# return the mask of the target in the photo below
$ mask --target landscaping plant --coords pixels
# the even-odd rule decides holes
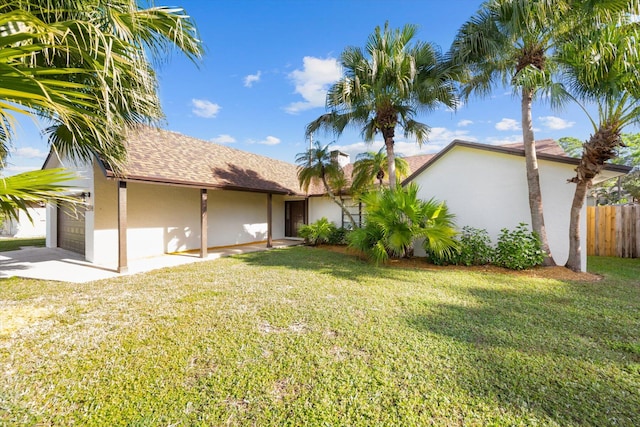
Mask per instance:
[[[446,256],[454,251],[456,246],[453,215],[449,213],[446,204],[435,200],[424,201],[417,198],[418,186],[413,183],[404,188],[385,189],[362,196],[361,200],[365,206],[365,224],[363,228],[355,230],[350,234],[349,245],[363,252],[371,259],[378,263],[385,261],[391,257],[409,257],[413,255],[415,239],[424,238],[424,245],[426,249],[440,256]]]
[[[440,257],[431,251],[427,250],[427,257],[430,262],[436,265],[446,265],[450,264],[470,266],[475,265],[484,265],[491,264],[494,258],[495,251],[488,233],[485,229],[479,229],[468,226],[464,226],[457,239],[458,243],[457,250],[451,253],[450,256]]]
[[[323,217],[312,224],[304,225],[300,228],[298,233],[300,237],[304,238],[306,242],[315,246],[322,243],[328,243],[331,238],[336,234],[337,227],[332,223],[328,221],[327,217]]]
[[[526,224],[520,223],[514,230],[510,230],[503,228],[498,238],[495,254],[495,264],[502,267],[517,270],[527,269],[542,264],[544,260],[545,254],[542,248],[541,242],[537,234],[529,230]]]

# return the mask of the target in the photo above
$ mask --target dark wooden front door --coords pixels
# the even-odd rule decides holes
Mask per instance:
[[[285,201],[285,237],[298,237],[298,233],[299,227],[305,224],[306,213],[305,208],[306,204],[305,201]]]

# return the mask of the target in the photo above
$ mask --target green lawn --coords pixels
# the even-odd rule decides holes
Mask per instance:
[[[45,247],[45,238],[44,237],[40,238],[20,238],[0,239],[0,252],[5,251],[11,251],[20,249],[22,247],[32,246],[41,247]]]
[[[82,285],[14,279],[0,281],[0,425],[279,426],[547,425],[640,426],[640,260],[591,259],[593,270],[606,276],[599,282],[565,282],[499,274],[452,270],[438,271],[378,268],[351,257],[306,246],[251,254]]]

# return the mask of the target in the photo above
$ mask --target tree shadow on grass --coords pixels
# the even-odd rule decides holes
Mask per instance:
[[[337,278],[356,281],[368,278],[379,278],[393,280],[411,280],[411,272],[380,266],[376,266],[353,255],[339,253],[313,247],[303,246],[297,246],[284,249],[279,249],[263,252],[255,252],[236,256],[236,258],[251,265],[267,267],[280,267],[297,270],[312,271],[333,276]]]
[[[596,425],[640,425],[640,353],[636,353],[634,343],[640,344],[638,298],[629,301],[622,292],[618,299],[605,296],[592,296],[591,287],[602,285],[567,284],[558,292],[535,289],[514,289],[505,278],[505,289],[490,289],[477,287],[467,288],[470,304],[428,304],[406,316],[405,321],[418,331],[442,337],[451,341],[454,347],[464,349],[456,354],[457,360],[449,375],[470,394],[491,401],[516,413],[526,411],[561,424]]]

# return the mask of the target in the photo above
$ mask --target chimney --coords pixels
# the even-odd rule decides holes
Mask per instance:
[[[341,168],[343,168],[348,164],[350,163],[350,158],[349,154],[342,152],[338,150],[333,150],[335,151],[331,151],[331,159],[335,161],[337,161]]]

